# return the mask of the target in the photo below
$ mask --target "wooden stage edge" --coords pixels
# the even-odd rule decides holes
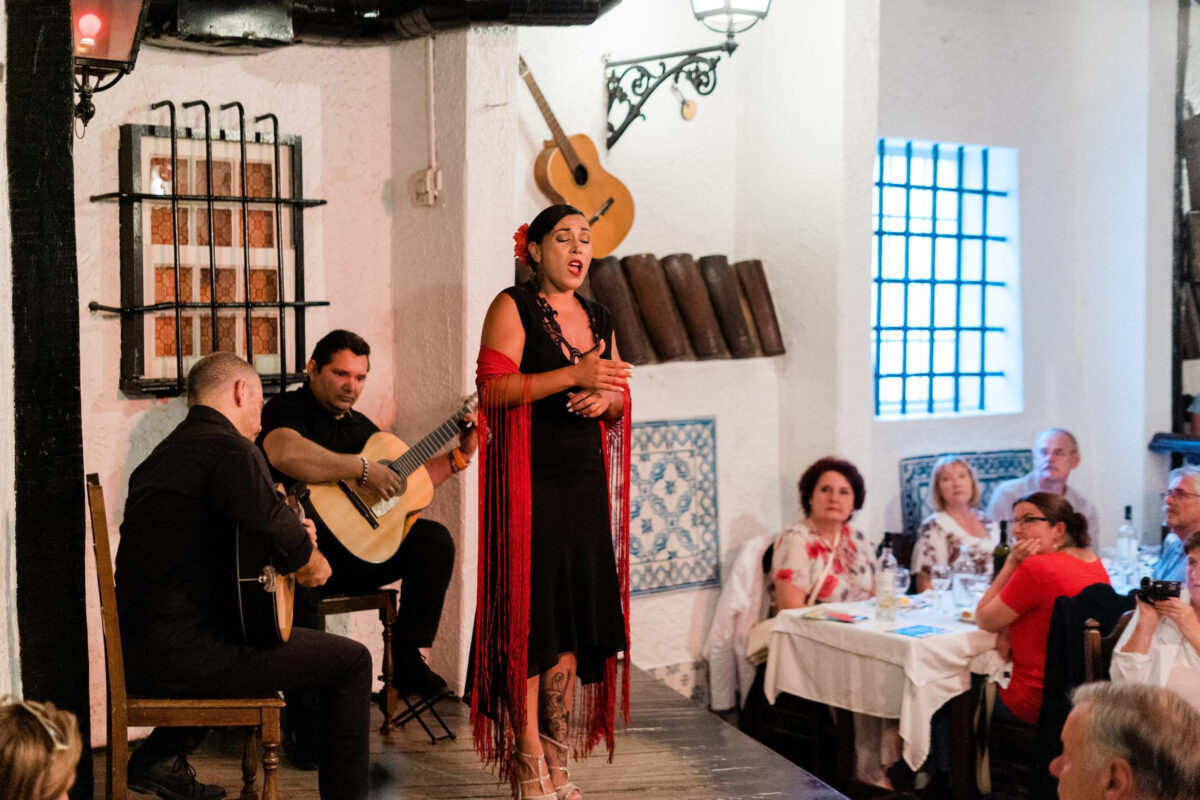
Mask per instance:
[[[571,776],[588,800],[614,800],[645,797],[660,800],[748,800],[752,798],[845,798],[818,779],[635,667],[631,679],[631,724],[625,729],[618,724],[616,755],[610,765],[602,748],[586,761],[571,765]],[[510,796],[507,784],[500,785],[493,774],[483,769],[472,747],[467,707],[456,699],[447,699],[436,706],[458,738],[433,745],[417,724],[411,724],[385,737],[377,731],[383,717],[373,707],[371,753],[374,800],[410,799],[499,800]],[[236,733],[214,732],[191,760],[201,781],[221,785],[234,797],[240,789],[240,738]],[[296,770],[284,755],[279,770],[280,800],[318,800],[316,773]],[[103,798],[106,750],[95,753],[95,798]],[[130,800],[150,797],[130,792]]]

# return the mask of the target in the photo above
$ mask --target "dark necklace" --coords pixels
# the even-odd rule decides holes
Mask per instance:
[[[537,290],[533,288],[534,296],[542,313],[542,320],[543,328],[554,342],[568,351],[571,363],[576,363],[582,358],[583,354],[566,340],[557,319],[558,313]],[[580,303],[588,319],[589,329],[592,333],[593,345],[598,345],[595,332],[595,321],[593,312],[589,305],[583,302],[576,294],[575,299]]]

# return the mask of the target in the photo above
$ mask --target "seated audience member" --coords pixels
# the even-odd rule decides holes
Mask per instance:
[[[1186,581],[1188,599],[1175,598],[1149,603],[1139,598],[1134,615],[1114,650],[1110,672],[1113,681],[1119,683],[1146,683],[1175,690],[1200,710],[1200,532],[1191,534],[1183,546],[1187,558]]]
[[[968,464],[960,456],[946,455],[939,458],[933,467],[930,488],[936,512],[925,519],[918,529],[914,546],[911,567],[918,593],[930,588],[930,570],[933,565],[952,565],[965,548],[984,573],[990,571],[992,552],[998,541],[998,527],[979,506],[980,492],[976,477]]]
[[[822,603],[866,600],[874,594],[875,563],[872,548],[863,533],[847,524],[855,511],[861,509],[865,498],[865,484],[859,471],[849,461],[828,457],[819,460],[806,469],[798,483],[804,517],[782,533],[775,547],[772,566],[777,609],[789,609]],[[855,713],[854,724],[857,756],[856,777],[861,781],[891,788],[885,769],[900,758],[900,742],[896,722]]]
[[[1051,428],[1041,432],[1035,441],[1033,452],[1034,469],[1024,477],[1003,482],[995,488],[989,502],[988,515],[993,520],[1008,519],[1013,506],[1021,497],[1034,492],[1046,492],[1063,496],[1075,510],[1086,518],[1088,534],[1093,538],[1099,537],[1098,517],[1092,504],[1078,492],[1067,485],[1069,475],[1079,464],[1081,459],[1075,437],[1069,432],[1060,428]]]
[[[865,487],[861,474],[850,462],[830,457],[816,461],[804,472],[799,482],[800,500],[805,516],[782,533],[775,547],[772,564],[777,609],[795,608],[819,603],[863,600],[873,595],[875,566],[870,546],[862,532],[847,525],[855,510],[861,509],[865,498]]]
[[[1164,503],[1164,517],[1170,531],[1162,543],[1161,553],[1153,571],[1153,579],[1161,580],[1185,581],[1186,565],[1183,543],[1192,534],[1200,530],[1200,466],[1186,465],[1170,472],[1168,489],[1162,496]]]
[[[1013,666],[1009,686],[998,690],[993,719],[1015,719],[1032,726],[1037,724],[1042,698],[1046,648],[1054,602],[1059,596],[1073,596],[1089,585],[1109,582],[1109,577],[1099,558],[1087,548],[1090,542],[1087,520],[1060,495],[1036,491],[1020,499],[1012,510],[1016,540],[1003,567],[978,605],[975,618],[980,629],[996,632],[1008,627]]]
[[[1200,796],[1200,714],[1177,694],[1162,688],[1097,682],[1077,687],[1072,698],[1075,704],[1062,731],[1063,753],[1051,762],[1050,771],[1058,780],[1058,797],[1063,800],[1197,800]]]
[[[0,706],[0,796],[7,800],[65,800],[75,780],[76,769],[81,753],[81,740],[74,713],[56,709],[53,704],[7,699]]]

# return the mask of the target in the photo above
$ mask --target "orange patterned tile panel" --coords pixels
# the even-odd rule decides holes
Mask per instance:
[[[218,351],[238,352],[236,331],[238,323],[238,317],[227,315],[218,316]],[[200,319],[200,349],[201,355],[206,355],[212,352],[211,334],[212,330],[212,321],[210,315],[202,315]]]
[[[231,268],[217,268],[216,277],[217,302],[237,302],[237,271]],[[199,282],[200,290],[200,302],[210,302],[210,277],[208,269],[201,269]]]
[[[251,320],[253,352],[257,354],[278,354],[278,327],[277,318],[273,316],[254,316]]]
[[[249,248],[275,248],[274,210],[250,210],[247,214],[249,234]]]
[[[155,356],[160,357],[175,357],[176,353],[175,326],[175,314],[155,316]],[[193,355],[193,318],[189,315],[184,315],[182,319],[182,348],[184,357]]]
[[[151,234],[151,244],[157,244],[172,245],[174,240],[171,234],[171,228],[172,210],[170,205],[160,206],[151,206],[150,216]],[[178,224],[180,245],[189,245],[188,226],[188,209],[179,207],[179,212]]]
[[[232,161],[213,161],[213,182],[215,189],[212,194],[219,196],[230,196],[234,195],[232,182],[233,166]],[[207,194],[207,173],[205,160],[196,160],[196,172],[197,194]]]
[[[166,265],[159,265],[154,268],[155,280],[154,303],[175,302],[174,289],[174,270],[172,266]],[[192,267],[180,267],[180,302],[191,302],[193,294]]]
[[[273,163],[247,162],[246,170],[247,197],[275,197],[273,175]]]
[[[233,211],[229,209],[215,209],[213,214],[214,224],[215,244],[220,247],[233,246],[232,222]],[[196,236],[197,244],[204,247],[209,245],[208,213],[206,208],[201,208],[196,210]]]

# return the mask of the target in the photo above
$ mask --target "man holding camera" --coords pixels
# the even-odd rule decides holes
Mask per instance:
[[[1200,532],[1190,534],[1183,545],[1186,561],[1186,584],[1188,600],[1163,591],[1151,592],[1147,599],[1139,592],[1135,614],[1114,650],[1111,667],[1111,677],[1114,682],[1151,684],[1175,690],[1200,710],[1200,625]]]
[[[1163,495],[1165,521],[1170,530],[1163,542],[1161,554],[1153,570],[1153,579],[1181,582],[1185,580],[1186,560],[1182,545],[1190,534],[1200,530],[1200,465],[1186,465],[1170,472],[1168,489]]]

